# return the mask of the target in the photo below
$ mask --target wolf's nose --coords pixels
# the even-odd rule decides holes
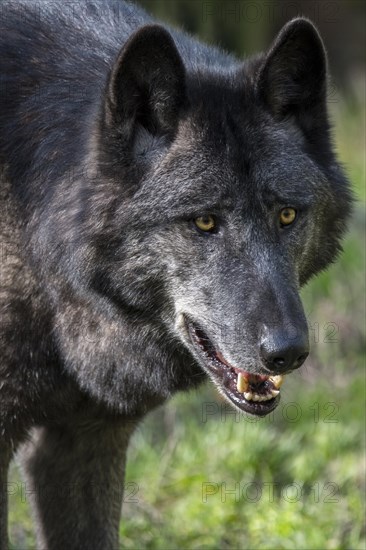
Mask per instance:
[[[277,373],[283,373],[287,371],[297,369],[303,364],[309,353],[308,335],[301,333],[295,336],[290,336],[281,332],[276,332],[267,335],[262,339],[260,347],[260,352],[262,360],[268,369]]]

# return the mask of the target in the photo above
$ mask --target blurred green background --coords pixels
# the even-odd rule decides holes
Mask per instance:
[[[219,397],[210,384],[191,394],[178,396],[164,407],[151,414],[135,434],[130,448],[121,534],[124,548],[168,549],[173,548],[307,549],[362,549],[366,548],[365,506],[365,164],[365,1],[248,1],[144,0],[141,4],[164,21],[180,26],[208,41],[243,56],[268,47],[275,34],[288,19],[299,14],[306,15],[316,23],[322,34],[328,51],[332,79],[329,89],[329,105],[335,128],[334,136],[336,147],[352,182],[357,199],[353,219],[340,261],[306,287],[303,296],[311,330],[312,353],[305,366],[286,381],[278,409],[264,420],[249,419],[234,413]],[[27,505],[18,492],[11,497],[10,518],[12,545],[16,549],[34,547],[32,524]],[[15,464],[9,480],[20,482]]]

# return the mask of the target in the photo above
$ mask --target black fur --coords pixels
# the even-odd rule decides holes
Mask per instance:
[[[2,2],[0,49],[1,274],[0,287],[0,480],[1,494],[0,549],[7,548],[5,476],[12,454],[19,448],[29,485],[44,489],[34,499],[38,541],[41,548],[116,548],[121,495],[110,499],[111,488],[122,479],[128,438],[137,422],[150,410],[178,391],[193,388],[209,375],[225,395],[226,380],[209,368],[210,354],[221,353],[229,364],[252,375],[267,376],[270,369],[262,350],[307,351],[307,326],[297,289],[336,257],[349,214],[351,198],[347,181],[333,153],[326,105],[327,61],[321,38],[310,21],[300,18],[286,24],[268,52],[244,62],[177,31],[158,25],[135,5],[110,0],[74,3],[28,1]],[[201,233],[192,220],[206,214],[215,216],[217,227],[213,233]],[[292,227],[280,228],[278,214],[283,207],[295,207],[298,217]],[[58,487],[80,480],[77,491],[61,496]],[[298,368],[292,361],[276,368],[278,373]],[[191,334],[206,346],[206,356],[201,354]]]

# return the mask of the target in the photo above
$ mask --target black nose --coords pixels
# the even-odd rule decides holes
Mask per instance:
[[[278,332],[267,333],[265,337],[261,340],[260,351],[261,357],[267,368],[278,373],[282,373],[299,368],[303,364],[309,353],[308,334],[302,331],[297,334],[289,334],[277,331]]]

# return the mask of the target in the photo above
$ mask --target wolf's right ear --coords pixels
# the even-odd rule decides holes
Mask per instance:
[[[114,127],[125,142],[129,143],[133,137],[135,128],[140,125],[153,135],[173,135],[176,129],[180,112],[185,102],[185,68],[170,33],[159,25],[146,25],[133,34],[121,50],[111,72],[105,100],[105,122],[108,127]]]
[[[323,107],[326,97],[327,71],[327,60],[324,46],[321,38],[316,28],[308,19],[299,17],[286,24],[279,33],[260,68],[257,78],[257,89],[261,98],[276,118],[282,118],[292,116],[303,118],[304,114],[318,114],[318,107]]]

